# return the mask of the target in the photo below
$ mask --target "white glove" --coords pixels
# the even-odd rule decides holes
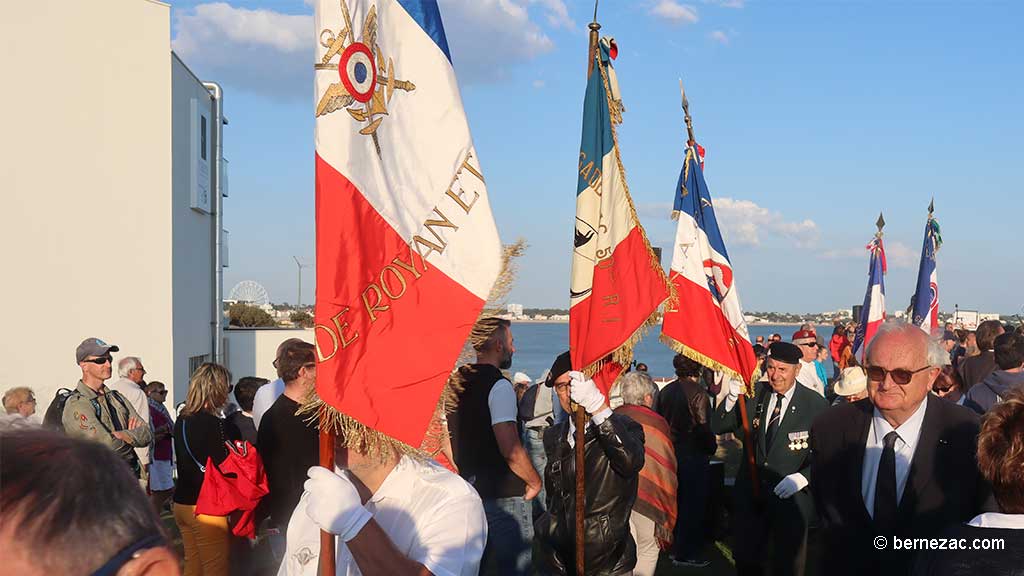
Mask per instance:
[[[320,466],[309,468],[308,478],[304,484],[304,489],[309,495],[305,512],[322,530],[339,536],[343,541],[347,542],[354,538],[372,517],[371,513],[363,506],[359,495],[355,487],[347,477],[340,475]]]
[[[570,398],[575,402],[584,408],[585,411],[593,415],[597,413],[606,402],[605,396],[600,392],[592,379],[587,379],[581,372],[575,371],[570,371]]]
[[[804,488],[808,485],[808,481],[800,472],[789,475],[785,477],[778,483],[774,489],[774,494],[780,498],[785,499],[789,498]]]
[[[742,384],[738,381],[730,379],[729,382],[729,390],[725,400],[725,411],[727,412],[731,411],[743,391]]]

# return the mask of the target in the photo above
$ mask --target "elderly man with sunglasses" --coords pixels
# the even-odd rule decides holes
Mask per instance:
[[[67,398],[62,415],[64,430],[68,435],[94,440],[111,448],[130,466],[137,479],[141,477],[141,465],[134,448],[148,446],[152,440],[151,429],[128,400],[116,391],[109,389],[104,383],[112,374],[111,353],[120,350],[116,345],[110,345],[97,338],[87,338],[76,348],[76,360],[83,374],[75,389]]]
[[[820,555],[829,574],[908,574],[914,562],[914,551],[896,545],[894,538],[939,538],[947,528],[968,521],[982,511],[995,508],[988,485],[980,475],[975,459],[979,417],[968,409],[929,395],[948,356],[940,343],[915,326],[902,322],[885,322],[868,345],[865,368],[868,380],[868,398],[832,408],[817,418],[811,430],[812,469],[811,489],[821,522],[825,551]]]

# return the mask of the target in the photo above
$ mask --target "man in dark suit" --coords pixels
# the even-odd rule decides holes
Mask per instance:
[[[824,551],[821,556],[828,574],[908,574],[913,560],[913,551],[894,550],[894,538],[935,538],[952,525],[967,521],[987,507],[990,491],[978,471],[975,455],[979,419],[971,410],[928,395],[947,357],[940,344],[918,328],[902,322],[887,322],[881,326],[867,348],[868,399],[835,407],[819,417],[812,427],[812,492],[823,529]]]
[[[806,488],[810,479],[809,437],[811,422],[828,407],[826,401],[814,391],[796,383],[802,352],[792,343],[774,342],[769,348],[766,363],[769,382],[758,382],[752,398],[744,398],[752,423],[753,446],[745,446],[745,453],[753,451],[756,464],[757,485],[753,484],[747,456],[743,458],[734,489],[734,511],[732,523],[735,542],[733,550],[738,575],[763,574],[764,559],[770,540],[774,554],[771,564],[773,575],[803,575],[805,566],[808,522],[813,512],[812,500]],[[738,403],[741,387],[734,382],[728,395],[715,412],[711,428],[718,434],[733,432],[742,437]]]

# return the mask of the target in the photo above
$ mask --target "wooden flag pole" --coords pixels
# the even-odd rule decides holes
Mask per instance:
[[[582,406],[575,405],[573,416],[575,427],[575,549],[576,576],[581,576],[585,575],[585,456],[585,429],[588,415]],[[594,61],[597,54],[598,44],[598,32],[601,26],[596,22],[597,8],[597,0],[595,0],[595,7],[594,20],[589,25],[589,39],[587,73],[588,80],[593,71]]]
[[[321,530],[320,535],[319,574],[323,576],[336,576],[336,564],[335,541],[334,535],[326,531]],[[327,424],[322,421],[319,439],[319,462],[321,466],[333,471],[335,464],[335,435]]]

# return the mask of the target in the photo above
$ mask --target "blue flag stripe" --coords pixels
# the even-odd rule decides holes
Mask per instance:
[[[703,176],[695,151],[688,152],[676,188],[674,209],[691,215],[707,236],[711,247],[728,260],[728,256],[712,203],[710,193]],[[687,192],[683,194],[684,187]]]
[[[396,0],[405,10],[420,26],[428,36],[432,39],[445,55],[451,65],[451,57],[438,5],[436,0]]]
[[[594,69],[588,80],[585,98],[581,145],[578,169],[578,180],[577,197],[590,186],[596,187],[600,184],[605,156],[612,152],[614,144],[611,129],[611,123],[607,97],[601,74],[597,67],[597,56],[595,56]]]

